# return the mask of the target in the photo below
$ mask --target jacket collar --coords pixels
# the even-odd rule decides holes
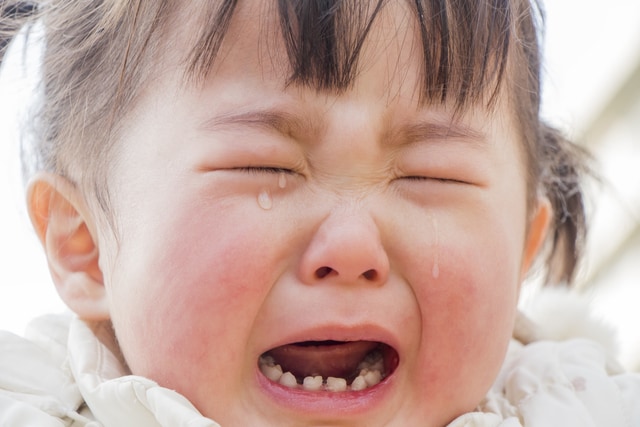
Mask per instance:
[[[110,323],[106,322],[89,324],[75,318],[70,324],[68,345],[71,369],[76,380],[81,393],[96,418],[106,427],[120,427],[124,425],[135,425],[149,427],[220,427],[215,422],[202,416],[192,404],[179,394],[143,377],[131,375],[118,353],[111,350],[116,348]]]

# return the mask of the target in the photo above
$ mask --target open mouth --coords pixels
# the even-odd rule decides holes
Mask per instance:
[[[285,345],[271,349],[261,355],[258,362],[260,370],[269,380],[289,388],[310,391],[321,391],[336,392],[359,391],[373,387],[392,374],[398,364],[398,354],[395,349],[384,343],[371,341],[305,341]]]

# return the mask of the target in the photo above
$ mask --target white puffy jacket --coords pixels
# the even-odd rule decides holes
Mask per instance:
[[[15,427],[31,426],[46,427],[123,427],[127,426],[144,427],[206,427],[219,426],[215,422],[202,416],[184,397],[145,378],[128,375],[122,363],[98,338],[108,336],[109,332],[104,325],[91,328],[82,321],[65,316],[47,316],[33,321],[24,339],[9,333],[0,333],[0,426]],[[476,412],[463,415],[451,423],[448,427],[593,427],[640,427],[640,375],[622,373],[610,365],[602,349],[589,340],[574,340],[563,342],[540,341],[525,346],[515,340],[511,343],[503,368],[494,385]]]

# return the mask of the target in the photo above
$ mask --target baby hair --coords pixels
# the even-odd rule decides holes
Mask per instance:
[[[52,0],[39,2],[0,1],[0,61],[9,41],[27,23],[39,22],[44,28],[44,48],[41,73],[41,98],[34,119],[34,135],[30,151],[35,157],[24,160],[27,170],[44,170],[64,176],[80,188],[89,200],[98,204],[107,216],[110,210],[108,177],[113,152],[118,149],[118,135],[149,80],[153,80],[178,23],[185,22],[187,17],[198,16],[196,35],[183,59],[185,84],[199,84],[214,71],[219,52],[240,2],[234,0],[181,2],[168,0],[148,1],[99,0],[87,1]],[[528,176],[528,204],[531,211],[540,193],[549,198],[554,212],[547,250],[548,283],[571,283],[580,255],[586,231],[581,180],[586,171],[586,157],[582,150],[540,119],[540,53],[539,40],[544,15],[540,6],[527,0],[405,0],[408,18],[404,23],[415,28],[421,42],[414,52],[422,57],[423,73],[418,95],[421,103],[447,105],[459,113],[472,105],[481,105],[490,110],[501,96],[514,112],[519,129]],[[285,49],[288,61],[286,84],[307,86],[321,92],[340,93],[350,88],[359,71],[361,49],[372,26],[390,0],[361,1],[357,0],[330,1],[274,0],[260,19],[275,19],[275,23],[262,22],[266,37],[278,37]]]

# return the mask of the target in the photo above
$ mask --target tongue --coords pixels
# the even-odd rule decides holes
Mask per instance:
[[[310,342],[291,344],[275,348],[268,352],[282,368],[284,372],[288,371],[300,378],[313,375],[321,375],[327,377],[349,378],[355,375],[359,363],[364,359],[366,355],[377,347],[379,343],[367,341],[342,342],[327,341],[325,342]]]

